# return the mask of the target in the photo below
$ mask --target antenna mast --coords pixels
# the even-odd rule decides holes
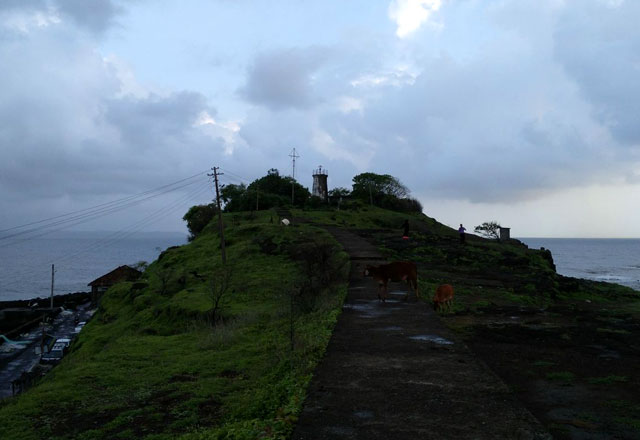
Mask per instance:
[[[292,193],[291,200],[292,206],[294,203],[294,193],[295,173],[295,166],[296,158],[300,157],[300,156],[296,154],[296,150],[294,147],[292,151],[289,155],[289,157],[292,157]]]

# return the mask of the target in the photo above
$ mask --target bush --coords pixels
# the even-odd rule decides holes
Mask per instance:
[[[217,209],[213,203],[206,205],[200,205],[192,206],[183,217],[183,220],[187,222],[187,226],[190,233],[189,241],[192,241],[216,215]]]

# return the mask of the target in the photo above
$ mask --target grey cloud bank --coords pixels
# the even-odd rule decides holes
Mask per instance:
[[[13,68],[0,70],[0,182],[0,195],[9,208],[0,215],[0,222],[15,224],[87,202],[135,192],[173,181],[218,164],[252,181],[273,167],[290,174],[288,154],[294,146],[302,156],[296,174],[308,186],[312,169],[321,164],[330,170],[330,185],[350,187],[353,175],[366,171],[394,174],[424,201],[445,200],[488,206],[538,200],[577,187],[639,182],[640,129],[639,30],[634,21],[640,14],[638,2],[579,2],[531,1],[447,2],[432,17],[437,26],[426,25],[402,39],[396,36],[386,16],[372,17],[368,28],[358,16],[358,30],[346,27],[344,18],[314,45],[312,35],[305,35],[303,45],[283,27],[275,43],[244,47],[245,75],[230,82],[229,71],[216,78],[220,66],[211,65],[211,89],[192,88],[188,68],[176,65],[175,80],[184,86],[167,88],[160,84],[136,84],[139,92],[132,94],[115,54],[101,53],[100,40],[115,29],[125,39],[127,26],[150,24],[132,14],[127,3],[103,0],[97,2],[35,1],[0,4],[0,57]],[[238,35],[217,35],[214,28],[201,30],[210,52],[230,53],[225,39],[233,39],[233,48],[242,48],[245,23],[238,23]],[[238,8],[246,8],[247,23],[259,23],[248,4],[219,2],[209,11],[224,14],[229,7],[238,18]],[[299,5],[280,1],[291,13],[290,20],[311,19]],[[137,2],[137,11],[170,6]],[[166,222],[166,228],[179,228],[180,219]],[[185,6],[184,20],[197,11]],[[236,96],[231,105],[217,96]],[[185,42],[184,48],[199,47],[200,42]],[[267,24],[276,17],[259,17]],[[34,21],[34,10],[43,15]]]

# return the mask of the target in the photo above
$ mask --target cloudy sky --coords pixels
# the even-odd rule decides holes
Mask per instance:
[[[394,175],[400,179],[424,205],[425,213],[452,227],[462,223],[469,229],[491,219],[511,227],[513,236],[640,237],[640,7],[640,2],[628,0],[180,0],[1,0],[0,13],[0,230],[120,199],[197,175],[188,185],[119,212],[106,211],[100,220],[78,226],[87,229],[119,229],[138,221],[147,230],[184,230],[182,217],[188,206],[213,198],[207,170],[216,165],[224,170],[223,183],[251,182],[272,167],[291,175],[290,150],[297,148],[296,178],[310,189],[312,170],[320,165],[328,169],[330,187],[351,187],[352,176],[367,171]]]

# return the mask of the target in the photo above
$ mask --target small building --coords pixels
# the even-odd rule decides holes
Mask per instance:
[[[510,240],[510,228],[502,227],[499,228],[500,240],[502,241],[506,241]]]
[[[135,281],[141,276],[141,272],[127,265],[123,265],[87,284],[93,289],[91,291],[92,301],[96,302],[96,299],[110,287],[122,281]]]

